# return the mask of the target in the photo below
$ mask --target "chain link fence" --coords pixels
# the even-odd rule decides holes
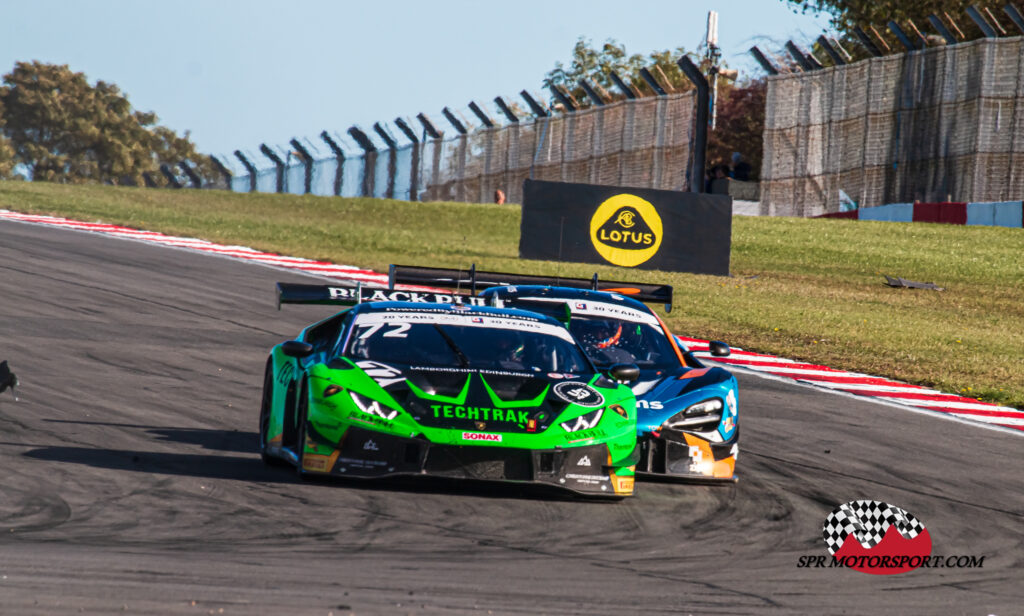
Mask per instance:
[[[760,211],[762,215],[810,216],[839,210],[840,189],[863,207],[895,202],[930,201],[1004,201],[1024,197],[1024,55],[1024,37],[977,40],[962,44],[875,58],[850,65],[803,73],[774,76],[768,80]]]
[[[484,128],[446,138],[428,139],[374,152],[360,152],[335,134],[335,142],[347,146],[343,155],[313,160],[308,192],[318,195],[367,196],[408,200],[494,201],[497,189],[504,192],[508,202],[521,203],[523,182],[526,178],[675,190],[689,190],[688,171],[691,167],[695,95],[690,92],[615,102],[562,115],[523,120],[498,127]],[[281,155],[287,162],[279,185],[277,167],[257,171],[255,189],[260,192],[279,192],[306,193],[306,164],[302,159]],[[231,178],[230,190],[245,192],[252,188],[250,175],[236,175]]]

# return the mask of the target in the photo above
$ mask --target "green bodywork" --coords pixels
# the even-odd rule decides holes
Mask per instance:
[[[305,453],[329,455],[351,425],[407,438],[424,437],[434,444],[469,445],[462,437],[463,428],[442,428],[423,425],[371,377],[349,360],[343,358],[348,367],[338,370],[321,363],[313,364],[308,370],[308,422],[315,429],[314,443],[307,442]],[[514,415],[517,431],[487,428],[486,433],[501,434],[502,440],[497,443],[478,441],[471,445],[529,449],[555,449],[606,443],[612,456],[611,466],[632,466],[631,456],[636,444],[636,422],[635,397],[629,387],[619,384],[611,388],[598,386],[600,375],[593,375],[588,383],[605,398],[601,420],[592,429],[568,433],[561,425],[598,409],[569,404],[545,430],[529,433],[518,423],[524,414],[523,408],[537,407],[550,392],[549,385],[538,400],[500,400],[488,384],[483,374],[466,372],[465,386],[458,396],[450,397],[430,395],[409,382],[410,389],[426,403],[465,409],[470,382],[479,378],[489,394],[488,407],[476,407],[506,411],[499,416]],[[269,442],[280,437],[284,429],[287,388],[282,386],[307,371],[298,360],[284,355],[278,346],[272,356],[276,383],[270,420]],[[359,409],[349,392],[354,392],[378,403],[385,414],[396,411],[393,420]],[[625,417],[607,408],[617,404],[627,412]],[[333,385],[342,389],[325,397],[325,390]],[[489,426],[514,422],[494,421],[488,417]],[[624,469],[619,474],[632,475]],[[460,411],[450,408],[452,415]]]

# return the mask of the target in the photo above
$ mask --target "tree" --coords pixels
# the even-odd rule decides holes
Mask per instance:
[[[207,174],[212,172],[208,158],[197,153],[187,134],[181,138],[169,129],[156,125],[157,117],[154,113],[135,111],[116,85],[102,81],[91,86],[83,73],[72,72],[67,65],[55,65],[35,62],[17,62],[11,73],[4,76],[4,85],[0,89],[0,102],[4,123],[0,129],[14,150],[14,163],[27,167],[32,180],[74,183],[93,182],[138,185],[142,183],[142,174],[149,171],[159,184],[166,182],[158,171],[161,164],[176,165],[182,160],[189,160]],[[0,148],[0,166],[4,156]]]
[[[605,89],[613,100],[620,100],[625,97],[611,79],[611,73],[615,72],[635,86],[641,95],[654,95],[648,85],[639,75],[640,69],[646,67],[653,72],[664,76],[670,88],[677,91],[686,91],[694,88],[676,64],[677,60],[685,54],[697,60],[696,56],[680,47],[673,51],[669,50],[652,52],[647,57],[639,54],[628,55],[624,46],[611,39],[607,40],[599,49],[595,49],[590,41],[582,37],[577,40],[573,50],[573,59],[568,69],[560,62],[556,62],[555,68],[546,75],[544,81],[545,88],[554,85],[565,87],[583,107],[589,106],[590,102],[578,81],[584,79]]]
[[[8,180],[16,177],[14,173],[15,159],[15,153],[10,141],[3,135],[4,118],[2,102],[0,105],[0,180]]]
[[[730,160],[733,152],[739,152],[752,169],[752,179],[758,179],[762,161],[767,82],[762,78],[742,83],[729,89],[724,96],[720,96],[717,105],[717,118],[715,130],[709,131],[707,158],[709,165],[727,164]]]

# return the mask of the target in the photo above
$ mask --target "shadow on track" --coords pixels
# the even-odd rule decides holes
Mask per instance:
[[[158,441],[197,445],[207,450],[240,453],[253,453],[256,449],[259,433],[246,431],[193,428],[173,428],[121,423],[46,419],[45,421],[51,423],[78,424],[126,428],[135,428],[144,430]]]
[[[217,479],[273,483],[315,484],[325,488],[345,488],[368,492],[388,492],[425,493],[500,499],[556,501],[602,504],[618,502],[611,498],[589,498],[549,486],[507,483],[470,479],[451,479],[439,477],[392,477],[369,479],[317,476],[299,479],[292,468],[269,467],[263,464],[250,444],[256,441],[256,434],[211,430],[175,430],[159,429],[150,432],[170,432],[170,440],[200,444],[223,442],[223,433],[240,436],[247,445],[240,450],[253,453],[248,456],[236,456],[120,450],[80,447],[41,447],[22,453],[24,457],[40,460],[84,465],[100,468],[152,474],[165,474]]]

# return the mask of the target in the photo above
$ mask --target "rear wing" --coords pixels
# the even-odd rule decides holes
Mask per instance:
[[[467,270],[398,265],[391,264],[389,268],[389,289],[394,289],[397,284],[406,284],[450,289],[475,295],[480,291],[491,287],[533,285],[560,287],[617,293],[645,303],[663,303],[667,312],[671,310],[673,290],[671,285],[665,285],[599,280],[597,273],[590,279],[530,275],[477,271],[474,265]]]
[[[397,301],[482,306],[490,305],[500,307],[500,303],[489,304],[485,298],[465,294],[411,291],[365,287],[360,283],[352,284],[341,283],[325,285],[303,284],[277,282],[276,286],[278,309],[284,304],[314,304],[351,306],[365,302]]]

